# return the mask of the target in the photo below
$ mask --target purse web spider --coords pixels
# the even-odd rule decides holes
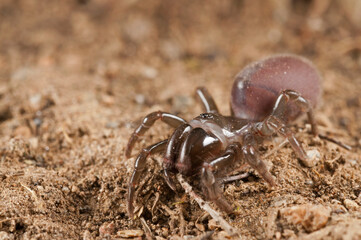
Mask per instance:
[[[204,108],[204,112],[189,122],[175,115],[160,111],[148,114],[130,137],[126,150],[126,157],[130,158],[133,147],[139,138],[158,120],[162,121],[176,129],[169,138],[142,149],[135,161],[134,170],[130,179],[127,200],[129,217],[133,217],[135,194],[135,190],[146,167],[146,159],[150,154],[163,153],[163,167],[165,181],[172,190],[177,190],[172,176],[176,173],[188,176],[199,175],[205,196],[208,200],[212,201],[222,210],[228,213],[232,213],[232,207],[224,197],[220,187],[220,179],[230,172],[238,165],[248,164],[257,171],[262,178],[271,186],[277,186],[274,178],[268,170],[258,151],[258,144],[265,138],[277,133],[286,138],[297,155],[302,160],[307,160],[307,155],[292,131],[287,127],[287,123],[295,119],[302,113],[307,113],[313,134],[317,134],[316,126],[312,111],[317,102],[320,95],[320,77],[314,66],[306,59],[293,55],[277,55],[246,66],[237,76],[232,89],[231,106],[232,116],[224,116],[220,113],[213,99],[205,87],[197,88],[196,93]]]

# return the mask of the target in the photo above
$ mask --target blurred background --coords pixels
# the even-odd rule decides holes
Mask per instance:
[[[296,53],[307,57],[314,61],[327,81],[332,85],[342,84],[356,95],[354,83],[360,85],[361,43],[361,3],[356,0],[287,0],[255,1],[246,0],[218,1],[161,1],[152,0],[145,2],[135,0],[111,1],[92,0],[66,1],[51,1],[41,2],[29,0],[23,1],[1,0],[0,6],[0,79],[4,93],[6,84],[16,85],[17,80],[39,71],[48,72],[54,71],[64,76],[79,74],[88,77],[88,81],[95,80],[97,87],[104,88],[127,99],[137,96],[139,101],[155,102],[150,92],[160,94],[161,98],[166,99],[177,93],[191,92],[197,85],[207,85],[219,88],[219,81],[229,89],[234,75],[248,63],[275,53]],[[144,99],[136,94],[143,94],[151,99]],[[334,72],[323,71],[330,67]],[[63,84],[75,82],[68,79]],[[127,100],[117,99],[118,104]],[[329,83],[325,83],[326,95]],[[175,84],[176,90],[170,90]]]
[[[218,1],[169,1],[151,0],[146,2],[134,0],[112,1],[91,0],[67,1],[51,1],[41,2],[30,0],[22,1],[1,0],[0,8],[0,80],[3,85],[38,71],[59,71],[64,77],[68,73],[77,73],[99,81],[97,85],[110,84],[102,87],[112,89],[113,93],[129,97],[139,94],[151,97],[149,93],[155,92],[165,99],[172,96],[174,91],[167,90],[176,84],[178,93],[190,92],[198,85],[209,85],[216,88],[221,80],[228,90],[234,76],[245,64],[275,53],[295,53],[308,57],[316,63],[325,79],[335,78],[335,85],[351,79],[350,90],[354,90],[353,82],[360,84],[361,44],[361,3],[356,0],[287,0],[255,1],[246,0]],[[322,70],[326,68],[333,68],[334,74]],[[147,99],[150,103],[156,99]],[[328,76],[336,74],[341,76]]]

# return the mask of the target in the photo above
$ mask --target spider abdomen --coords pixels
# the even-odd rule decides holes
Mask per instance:
[[[275,102],[281,91],[288,89],[296,91],[302,95],[306,99],[315,107],[319,101],[321,93],[321,78],[318,72],[311,62],[302,57],[288,54],[286,55],[276,55],[248,65],[236,76],[232,89],[231,96],[231,106],[234,116],[258,121],[262,120],[269,115],[273,108]],[[288,122],[295,119],[302,113],[297,107],[290,105],[287,109]]]

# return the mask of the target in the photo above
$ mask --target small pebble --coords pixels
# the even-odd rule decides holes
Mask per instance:
[[[275,236],[277,240],[281,239],[281,233],[280,232],[276,232]]]
[[[168,238],[169,234],[169,232],[168,228],[163,227],[162,230],[162,236],[166,238]]]
[[[284,229],[284,231],[282,235],[287,239],[292,239],[290,238],[294,239],[297,238],[297,237],[294,231],[289,229]]]
[[[71,192],[76,193],[78,194],[80,190],[77,186],[73,185],[71,189]]]
[[[143,67],[141,72],[143,76],[147,78],[152,79],[156,78],[158,74],[158,72],[155,68],[146,66],[147,67]]]
[[[134,98],[134,99],[137,104],[141,105],[145,104],[146,100],[145,96],[142,94],[136,94]]]
[[[84,230],[83,236],[83,240],[93,240],[93,239],[90,232],[87,230],[85,232]]]
[[[0,240],[12,240],[14,239],[14,235],[12,234],[10,234],[4,231],[0,231]]]
[[[345,199],[344,202],[345,207],[349,210],[351,211],[355,211],[359,209],[359,205],[354,201],[349,199]]]
[[[302,161],[303,164],[307,167],[312,167],[316,165],[320,160],[321,159],[321,155],[319,151],[315,149],[311,149],[313,150],[309,150],[306,152],[308,159]]]
[[[99,229],[99,233],[101,236],[112,235],[115,231],[115,226],[114,222],[106,222],[102,224]]]
[[[205,231],[205,228],[203,224],[195,223],[196,228],[200,231],[203,232]]]
[[[213,230],[221,228],[221,227],[214,219],[210,219],[212,220],[209,220],[208,224],[208,228],[211,230]]]
[[[65,194],[67,194],[71,191],[70,190],[68,187],[64,186],[63,185],[62,190]]]
[[[41,94],[38,94],[31,96],[29,99],[30,104],[33,109],[39,109],[40,101],[41,103],[42,96]]]

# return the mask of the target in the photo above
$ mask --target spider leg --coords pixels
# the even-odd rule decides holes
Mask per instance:
[[[180,126],[179,126],[172,135],[169,140],[165,151],[163,162],[163,166],[164,174],[166,182],[170,188],[174,191],[176,191],[176,188],[174,182],[171,178],[172,173],[171,175],[170,171],[173,171],[175,168],[175,163],[177,159],[178,153],[179,153],[180,143],[184,142],[187,137],[188,137],[190,132],[192,128],[189,124],[184,124]]]
[[[307,112],[309,122],[310,122],[312,130],[312,133],[316,136],[318,131],[311,105],[308,100],[301,96],[301,94],[293,90],[283,90],[277,99],[272,112],[271,115],[272,116],[281,120],[286,123],[287,116],[286,115],[287,105],[289,102],[293,102],[302,112]]]
[[[219,208],[228,213],[231,213],[233,210],[231,205],[227,201],[224,197],[220,188],[220,181],[216,179],[218,176],[223,174],[230,168],[234,167],[235,162],[241,160],[240,143],[234,143],[229,145],[226,149],[225,153],[221,156],[216,158],[209,163],[204,163],[201,169],[201,180],[204,187],[203,190],[208,199],[214,202]]]
[[[268,133],[272,133],[277,132],[281,135],[287,139],[291,146],[303,163],[307,161],[308,157],[304,149],[295,136],[295,135],[285,124],[285,123],[278,119],[274,117],[269,117],[259,124],[261,124],[261,129],[259,129],[259,132],[264,135],[271,135]],[[307,162],[305,165],[307,166]]]
[[[242,150],[243,156],[246,162],[259,173],[264,180],[272,186],[276,186],[277,185],[273,177],[268,170],[264,162],[260,157],[257,149],[256,142],[253,136],[249,134],[244,137],[244,140]]]
[[[311,124],[313,134],[317,135],[317,129],[311,106],[309,102],[305,99],[298,93],[292,90],[286,90],[281,93],[276,102],[272,112],[270,116],[269,116],[263,121],[255,124],[256,132],[257,132],[264,136],[269,136],[276,132],[277,132],[287,139],[291,145],[291,146],[301,160],[304,162],[308,159],[307,155],[299,142],[296,138],[295,135],[286,125],[287,115],[286,117],[287,104],[291,101],[295,103],[299,107],[302,112],[307,112],[309,120]]]
[[[173,127],[177,127],[182,124],[186,123],[187,122],[183,119],[175,115],[169,113],[158,111],[157,112],[153,112],[147,115],[142,121],[142,122],[136,129],[131,136],[129,140],[126,148],[125,155],[128,159],[130,157],[133,147],[137,141],[140,136],[144,135],[147,130],[154,124],[156,120],[160,119],[161,120],[167,124]]]
[[[131,219],[132,217],[133,219],[134,212],[133,214],[134,209],[133,202],[134,200],[135,188],[138,184],[142,173],[145,169],[146,165],[146,160],[149,155],[153,154],[158,153],[164,150],[168,141],[169,140],[164,140],[162,141],[157,143],[147,147],[147,148],[142,149],[141,153],[138,156],[135,162],[134,170],[130,179],[129,183],[127,200],[128,206],[128,213]]]
[[[216,104],[214,100],[205,87],[198,87],[196,91],[196,93],[200,101],[202,102],[204,110],[208,113],[217,113],[219,112]]]

